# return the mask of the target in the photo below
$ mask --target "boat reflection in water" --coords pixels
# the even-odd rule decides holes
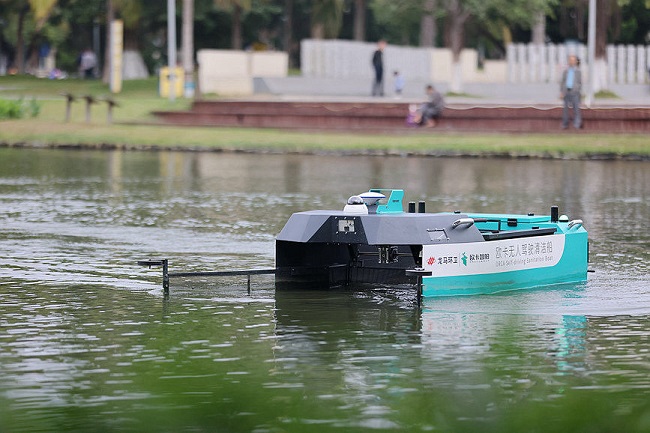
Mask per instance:
[[[561,288],[543,289],[525,293],[513,292],[500,295],[426,299],[421,308],[417,306],[417,298],[413,288],[371,287],[325,290],[290,290],[276,289],[276,357],[323,367],[329,379],[356,386],[365,394],[376,387],[389,387],[456,391],[460,389],[486,387],[493,392],[497,392],[494,388],[515,390],[522,387],[543,386],[559,382],[557,377],[583,368],[588,361],[587,334],[592,321],[607,320],[579,315],[552,314],[547,311],[526,311],[517,305],[534,303],[543,299],[560,301],[568,291],[573,295],[582,287],[565,285]],[[319,383],[320,370],[312,379]]]

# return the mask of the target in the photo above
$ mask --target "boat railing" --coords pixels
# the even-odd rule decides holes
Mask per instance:
[[[576,229],[582,226],[583,225],[583,221],[581,219],[577,219],[575,220],[571,220],[568,224],[568,228],[570,229],[574,227],[576,227]]]
[[[555,234],[558,228],[552,227],[547,228],[539,228],[516,230],[509,230],[497,232],[487,232],[483,233],[483,237],[486,241],[499,240],[520,238],[527,237],[531,237],[548,235]]]

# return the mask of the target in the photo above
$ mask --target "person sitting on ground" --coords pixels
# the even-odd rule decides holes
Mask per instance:
[[[417,123],[421,126],[430,127],[435,127],[440,116],[441,116],[444,106],[444,101],[440,93],[431,85],[427,85],[426,92],[429,101],[425,103],[420,107],[418,115],[416,118]]]

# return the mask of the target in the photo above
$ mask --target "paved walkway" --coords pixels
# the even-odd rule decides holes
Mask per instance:
[[[392,90],[392,80],[385,84],[386,96],[379,98],[371,98],[370,93],[371,83],[361,79],[331,79],[300,77],[288,77],[284,78],[255,78],[255,98],[265,98],[287,100],[377,101],[386,102],[393,100],[401,100],[401,102],[420,102],[424,97],[424,87],[430,83],[416,81],[408,82],[401,98],[397,99]],[[495,105],[552,105],[562,105],[559,96],[559,85],[554,83],[537,84],[467,83],[463,86],[465,95],[446,98],[448,104]],[[592,106],[619,107],[650,107],[650,85],[612,85],[611,90],[619,97],[610,99],[595,99]],[[433,83],[440,92],[447,93],[449,86],[445,83]]]

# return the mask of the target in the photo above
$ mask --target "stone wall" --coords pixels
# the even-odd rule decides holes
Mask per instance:
[[[214,93],[222,95],[249,95],[253,93],[253,77],[286,77],[288,73],[288,55],[283,52],[255,52],[228,50],[220,50],[206,49],[197,51],[198,67],[198,73],[199,87],[202,93]]]

